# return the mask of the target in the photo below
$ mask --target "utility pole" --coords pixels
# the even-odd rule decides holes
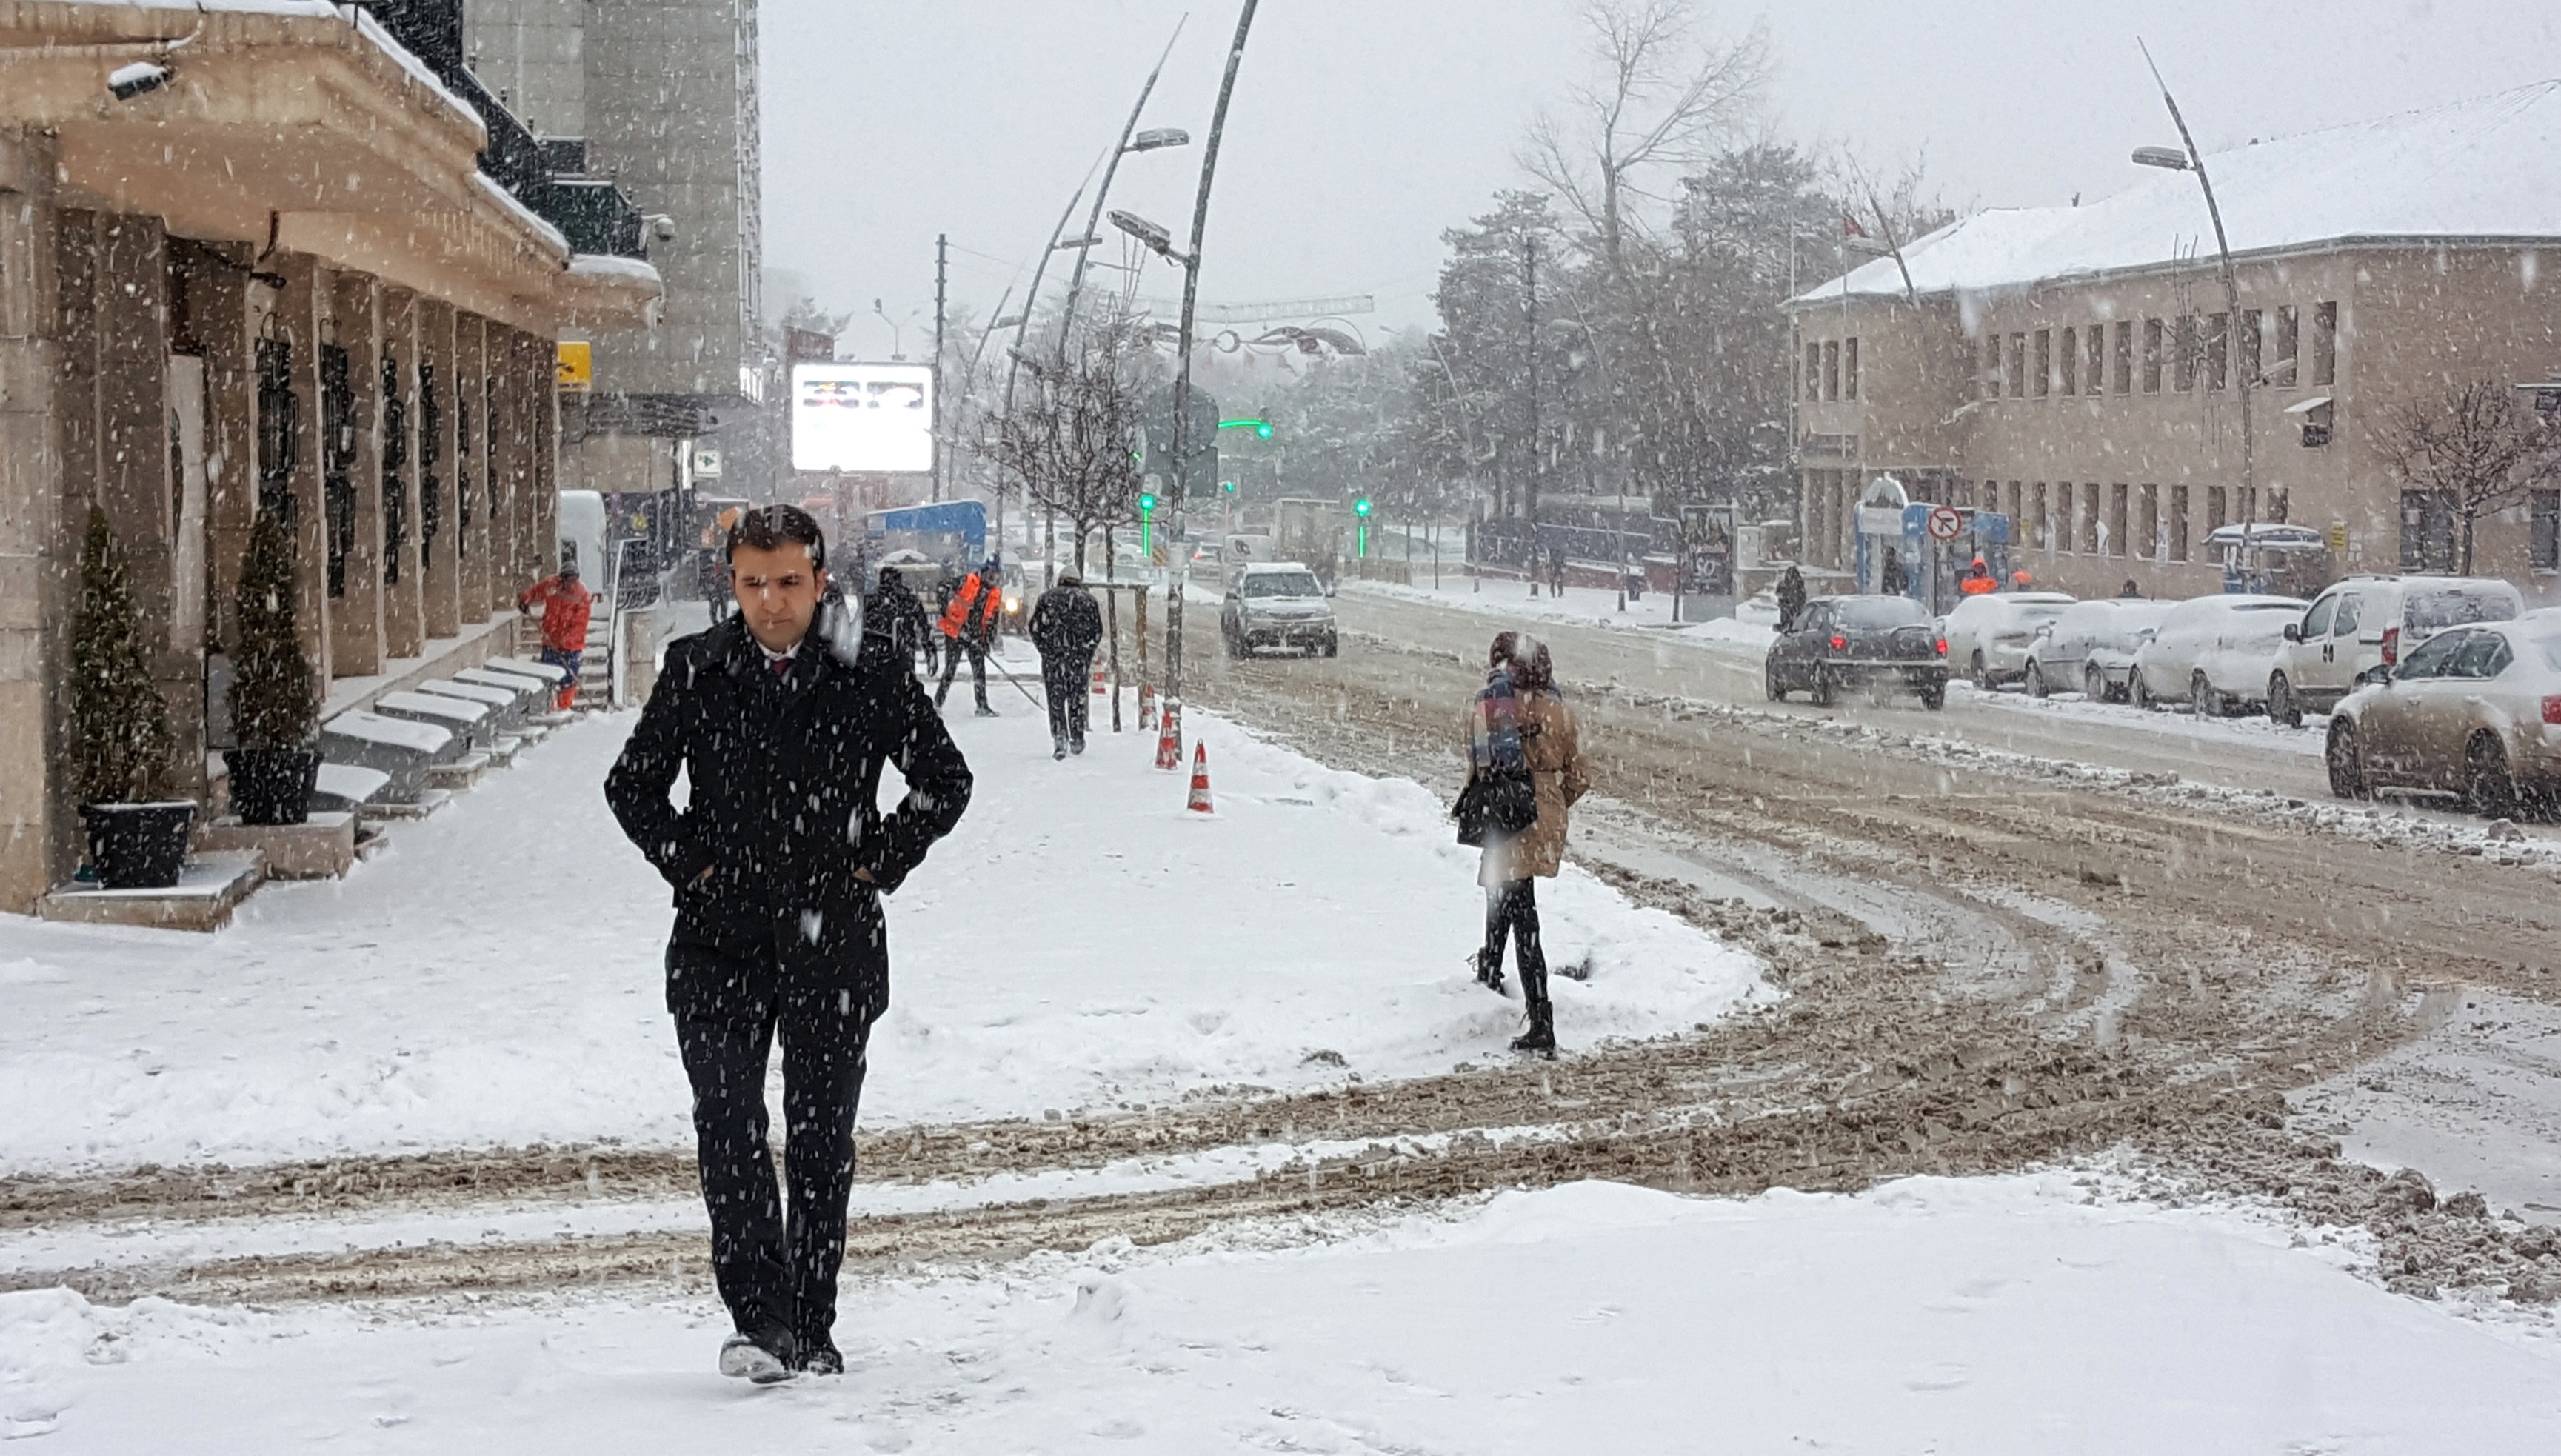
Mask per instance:
[[[1187,439],[1194,327],[1207,213],[1223,131],[1243,54],[1257,7],[1257,0],[1244,0],[1206,142],[1185,268],[1185,286],[1178,332],[1178,372],[1174,390],[1171,449],[1175,475],[1171,529],[1175,543],[1181,542],[1189,480],[1189,443]],[[1179,712],[1183,694],[1183,625],[1187,560],[1180,563],[1168,610],[1168,688],[1166,709],[1175,715],[1170,731],[1178,753],[1182,745]]]
[[[932,499],[938,503],[944,499],[946,446],[941,423],[943,416],[943,364],[947,272],[948,234],[939,234],[938,238],[936,295],[935,342],[932,372],[932,433],[935,444]]]
[[[1538,347],[1537,251],[1535,235],[1523,235],[1523,250],[1526,302],[1528,381],[1528,418],[1529,472],[1522,486],[1523,514],[1527,530],[1527,557],[1524,563],[1531,597],[1538,595],[1538,537],[1536,512],[1539,478],[1543,463],[1540,444]]]

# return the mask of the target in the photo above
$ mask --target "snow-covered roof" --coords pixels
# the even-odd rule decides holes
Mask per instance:
[[[2475,239],[2561,241],[2561,80],[2452,103],[2234,148],[2204,158],[2235,255],[2357,241]],[[2215,254],[2211,223],[2191,174],[2146,170],[2134,186],[2096,203],[2077,207],[1996,210],[1975,214],[1904,246],[1914,288],[1922,294],[2014,288],[2063,278],[2149,267]],[[1806,291],[1791,302],[1809,304],[1844,296],[1901,294],[1905,283],[1894,258],[1887,255]]]

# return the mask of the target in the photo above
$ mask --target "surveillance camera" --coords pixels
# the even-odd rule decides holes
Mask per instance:
[[[657,242],[673,242],[678,234],[676,222],[670,215],[649,215],[647,221],[651,236]]]
[[[168,67],[148,62],[137,62],[114,71],[107,80],[110,92],[120,102],[163,87],[170,80],[173,74]]]

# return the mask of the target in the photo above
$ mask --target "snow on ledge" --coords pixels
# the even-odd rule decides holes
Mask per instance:
[[[486,196],[538,234],[564,257],[571,255],[571,246],[565,235],[484,172],[474,172],[472,181]]]
[[[569,271],[574,276],[609,283],[642,285],[663,293],[663,280],[657,269],[645,260],[608,254],[575,253],[570,260]]]

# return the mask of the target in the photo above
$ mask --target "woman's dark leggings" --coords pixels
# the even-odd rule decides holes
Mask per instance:
[[[1485,958],[1491,967],[1499,969],[1507,936],[1516,937],[1515,955],[1526,1002],[1536,1006],[1548,1001],[1547,965],[1544,958],[1533,880],[1525,878],[1507,881],[1486,890]]]

